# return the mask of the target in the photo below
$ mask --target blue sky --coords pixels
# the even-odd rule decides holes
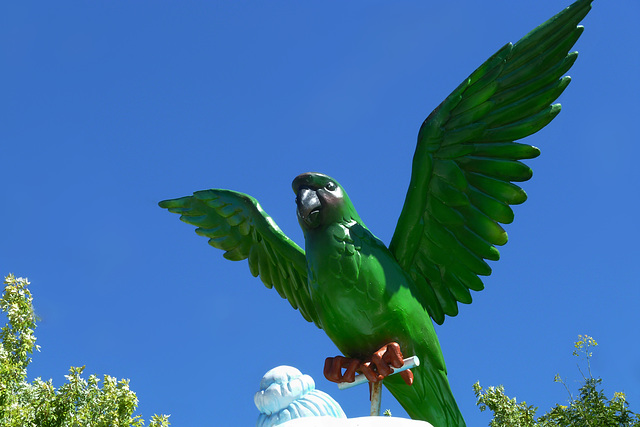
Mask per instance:
[[[335,177],[345,187],[367,226],[388,244],[404,199],[417,130],[424,119],[464,78],[507,41],[514,41],[571,3],[567,1],[404,1],[399,2],[101,1],[7,2],[0,8],[0,29],[3,85],[0,120],[1,272],[30,277],[40,322],[36,332],[43,351],[35,355],[28,376],[50,378],[60,386],[70,366],[86,365],[86,372],[129,378],[140,400],[139,412],[148,419],[153,413],[169,413],[175,426],[218,425],[253,425],[258,414],[252,398],[265,371],[286,363],[314,376],[318,388],[331,394],[351,417],[369,413],[366,386],[340,392],[321,376],[324,358],[338,353],[327,337],[249,273],[246,262],[228,262],[175,216],[159,208],[156,202],[207,188],[229,188],[253,195],[289,236],[303,246],[289,183],[301,172],[320,171]],[[576,47],[581,56],[570,72],[573,81],[560,99],[564,110],[550,125],[525,141],[542,149],[542,156],[529,162],[535,174],[524,186],[530,200],[515,208],[516,220],[505,228],[511,237],[482,292],[437,330],[448,367],[451,386],[469,426],[486,425],[490,418],[476,408],[471,384],[505,385],[508,394],[544,410],[567,399],[566,391],[552,380],[559,372],[575,390],[579,376],[571,351],[578,334],[591,334],[600,344],[593,358],[593,373],[603,377],[606,394],[625,390],[633,410],[640,411],[640,372],[638,246],[640,241],[637,160],[640,156],[637,133],[640,5],[636,0],[596,1]],[[399,416],[403,412],[387,392],[381,405]]]

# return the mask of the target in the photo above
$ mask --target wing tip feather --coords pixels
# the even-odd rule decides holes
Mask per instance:
[[[158,201],[158,206],[162,208],[170,210],[170,209],[175,208],[182,208],[185,206],[185,202],[187,202],[193,196],[185,196],[183,197],[163,200],[159,202]]]

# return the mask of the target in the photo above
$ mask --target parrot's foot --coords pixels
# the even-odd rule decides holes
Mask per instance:
[[[324,374],[326,379],[335,383],[348,382],[353,382],[355,379],[355,374],[362,363],[360,360],[341,356],[332,357],[326,358],[324,368]],[[343,374],[342,371],[343,368],[347,369]]]
[[[394,341],[382,347],[377,351],[373,353],[372,357],[368,360],[363,362],[358,359],[349,358],[341,356],[332,357],[325,359],[324,374],[327,380],[338,383],[343,382],[353,382],[355,379],[355,373],[358,371],[365,375],[370,383],[375,383],[382,380],[389,375],[393,373],[393,368],[399,368],[403,366],[403,356],[399,345]],[[406,370],[399,373],[407,385],[412,385],[413,381],[413,374],[410,370]],[[345,369],[344,375],[341,369]]]

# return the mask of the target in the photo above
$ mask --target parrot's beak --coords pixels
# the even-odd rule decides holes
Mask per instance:
[[[320,200],[317,195],[317,192],[307,187],[301,187],[297,194],[296,200],[298,217],[308,228],[316,228],[319,224],[319,218],[320,210],[322,206]]]

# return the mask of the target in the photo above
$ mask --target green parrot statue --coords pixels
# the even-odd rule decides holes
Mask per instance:
[[[447,316],[458,315],[458,302],[468,304],[472,301],[470,290],[479,291],[484,287],[480,277],[492,273],[486,260],[499,260],[497,246],[506,244],[508,236],[500,224],[512,223],[514,215],[510,205],[523,203],[528,196],[515,182],[527,181],[532,175],[531,169],[520,161],[538,156],[538,148],[515,142],[544,128],[560,111],[560,104],[552,104],[571,82],[566,73],[577,59],[577,52],[568,53],[584,29],[578,25],[590,10],[592,0],[579,0],[516,42],[506,44],[468,77],[428,116],[419,130],[408,191],[392,240],[388,247],[366,228],[344,189],[336,180],[319,173],[304,173],[293,180],[299,222],[304,234],[305,250],[288,238],[252,196],[224,189],[201,190],[190,196],[159,202],[160,207],[181,215],[180,219],[198,227],[195,233],[209,238],[209,244],[224,251],[224,258],[236,261],[247,259],[252,276],[259,276],[267,288],[273,288],[308,320],[323,329],[347,359],[328,359],[324,375],[333,380],[351,380],[355,369],[374,371],[373,382],[383,378],[383,383],[413,418],[426,421],[437,427],[466,425],[449,387],[444,359],[432,320],[441,325]],[[410,374],[385,377],[397,363],[387,347],[397,345],[404,355],[417,355],[422,363]]]

